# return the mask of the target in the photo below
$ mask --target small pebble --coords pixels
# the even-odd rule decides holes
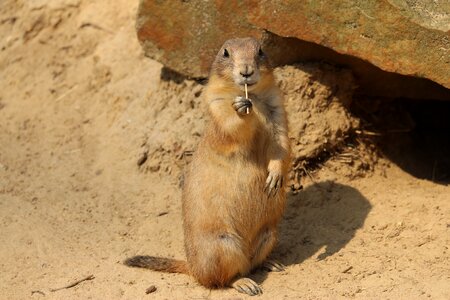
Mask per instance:
[[[153,285],[152,285],[146,289],[146,294],[149,294],[154,292],[158,289]]]
[[[137,165],[140,166],[145,163],[148,157],[147,154],[147,152],[143,152],[139,158],[137,162]]]

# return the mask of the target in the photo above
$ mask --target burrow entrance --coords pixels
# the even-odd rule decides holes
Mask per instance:
[[[380,152],[386,157],[407,172],[418,178],[425,179],[444,184],[450,184],[450,101],[424,100],[398,99],[367,99],[354,101],[351,109],[361,120],[366,136],[371,135]]]

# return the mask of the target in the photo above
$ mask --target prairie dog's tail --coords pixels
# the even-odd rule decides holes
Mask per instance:
[[[189,273],[188,266],[186,261],[177,260],[168,258],[157,257],[151,256],[135,256],[133,257],[127,258],[124,262],[125,265],[132,267],[137,267],[150,269],[155,271],[159,271],[171,273],[180,273],[187,274]]]

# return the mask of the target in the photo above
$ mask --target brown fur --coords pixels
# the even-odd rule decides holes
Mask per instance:
[[[287,135],[287,126],[282,95],[275,83],[272,71],[265,55],[261,55],[259,43],[252,38],[228,40],[219,52],[212,67],[209,82],[204,92],[206,103],[209,107],[210,121],[188,171],[182,196],[185,245],[187,261],[184,266],[181,262],[158,258],[146,258],[130,265],[150,268],[154,270],[167,271],[179,270],[183,273],[188,273],[206,287],[219,287],[230,286],[233,280],[246,275],[254,268],[262,264],[276,243],[277,235],[277,225],[282,216],[285,205],[285,194],[282,188],[275,195],[269,196],[266,187],[266,179],[270,176],[277,179],[279,184],[285,178],[289,163],[289,141]],[[249,97],[253,104],[249,115],[238,114],[232,105],[237,96],[244,96],[243,85],[237,83],[240,77],[238,71],[244,72],[255,68],[256,83],[250,87]],[[225,58],[224,52],[225,48],[230,56]]]
[[[125,260],[124,263],[125,265],[133,267],[138,267],[151,269],[157,271],[161,271],[171,273],[183,273],[188,274],[188,267],[185,261],[176,260],[167,258],[156,257],[150,256],[135,256]]]

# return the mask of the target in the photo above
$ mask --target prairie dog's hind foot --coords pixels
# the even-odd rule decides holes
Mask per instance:
[[[263,292],[259,285],[251,279],[249,278],[244,277],[236,280],[231,284],[232,287],[241,293],[243,293],[251,296],[260,295],[263,293]]]
[[[252,108],[252,104],[251,100],[241,96],[237,96],[234,101],[232,105],[236,112],[241,115],[245,115],[249,114]]]
[[[269,259],[264,262],[262,266],[263,269],[268,271],[271,272],[280,272],[285,271],[286,267],[282,264],[274,260]]]

